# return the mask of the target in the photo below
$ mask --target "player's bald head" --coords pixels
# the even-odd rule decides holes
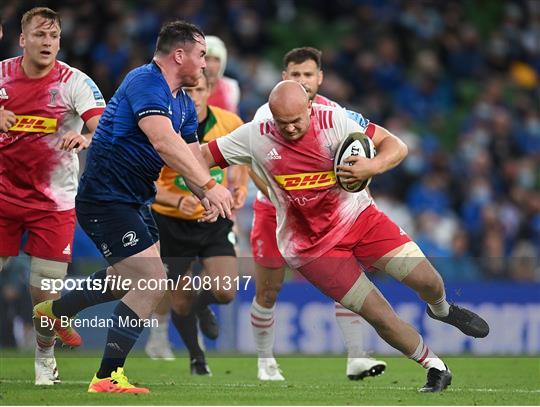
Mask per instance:
[[[302,137],[308,130],[310,123],[311,103],[308,94],[302,85],[292,80],[286,80],[277,84],[270,93],[269,100],[269,107],[272,113],[275,123],[284,137],[290,140],[296,140]]]
[[[309,96],[304,88],[297,82],[290,80],[285,80],[278,83],[272,90],[269,96],[269,106],[273,115],[285,115],[287,116],[294,115],[308,108],[309,106]]]

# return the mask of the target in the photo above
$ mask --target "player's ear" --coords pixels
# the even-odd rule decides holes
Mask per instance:
[[[19,39],[19,46],[22,48],[24,48],[25,42],[24,34],[21,32]]]
[[[282,80],[287,80],[288,78],[287,73],[284,69],[282,72]]]
[[[324,75],[322,70],[319,70],[318,77],[318,85],[319,87],[322,83],[324,78]]]
[[[176,63],[181,64],[183,63],[184,55],[185,54],[183,49],[182,48],[178,48],[173,51],[174,55],[174,59]]]

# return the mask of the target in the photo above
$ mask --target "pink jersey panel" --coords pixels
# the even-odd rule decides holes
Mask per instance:
[[[105,103],[98,89],[88,77],[80,71],[58,61],[48,75],[38,79],[31,79],[26,76],[21,66],[22,56],[2,61],[0,65],[0,105],[16,114],[18,122],[6,133],[0,133],[0,193],[5,200],[21,206],[43,210],[62,211],[72,209],[77,188],[79,164],[77,155],[73,152],[59,151],[60,136],[71,130],[81,132],[83,124],[82,115],[86,120],[103,112]]]

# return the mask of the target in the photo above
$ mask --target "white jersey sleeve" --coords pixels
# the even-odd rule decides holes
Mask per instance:
[[[79,116],[86,122],[85,112],[86,113],[93,109],[101,109],[105,107],[105,101],[99,89],[92,79],[80,70],[73,68],[70,69],[74,72],[72,76],[66,85],[66,94],[68,98],[68,106]]]
[[[252,161],[252,139],[258,135],[257,129],[253,122],[249,122],[237,128],[237,129],[225,136],[215,139],[215,141],[224,160],[230,165],[250,165]]]

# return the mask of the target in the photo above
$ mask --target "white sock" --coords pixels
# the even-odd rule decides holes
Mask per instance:
[[[42,357],[53,357],[54,355],[55,336],[51,330],[52,336],[47,335],[43,335],[42,333],[36,331],[36,356]]]
[[[50,358],[54,357],[54,352],[55,336],[46,336],[36,331],[36,339],[35,358]]]
[[[446,297],[444,293],[443,296],[438,300],[432,303],[429,303],[428,306],[431,310],[436,316],[443,317],[448,316],[449,312],[450,304],[446,301]]]
[[[350,358],[362,358],[366,356],[363,349],[362,318],[357,314],[344,307],[339,303],[335,301],[335,311],[336,321],[341,331],[343,340],[347,349],[349,359]]]
[[[447,369],[443,361],[425,345],[421,336],[420,335],[420,340],[418,345],[415,351],[409,358],[414,360],[424,367],[426,369],[435,368],[439,370],[445,370]]]
[[[259,358],[273,358],[274,330],[274,315],[275,305],[271,308],[266,308],[258,304],[255,298],[253,298],[251,309],[251,320],[252,330],[256,346],[257,353]]]

